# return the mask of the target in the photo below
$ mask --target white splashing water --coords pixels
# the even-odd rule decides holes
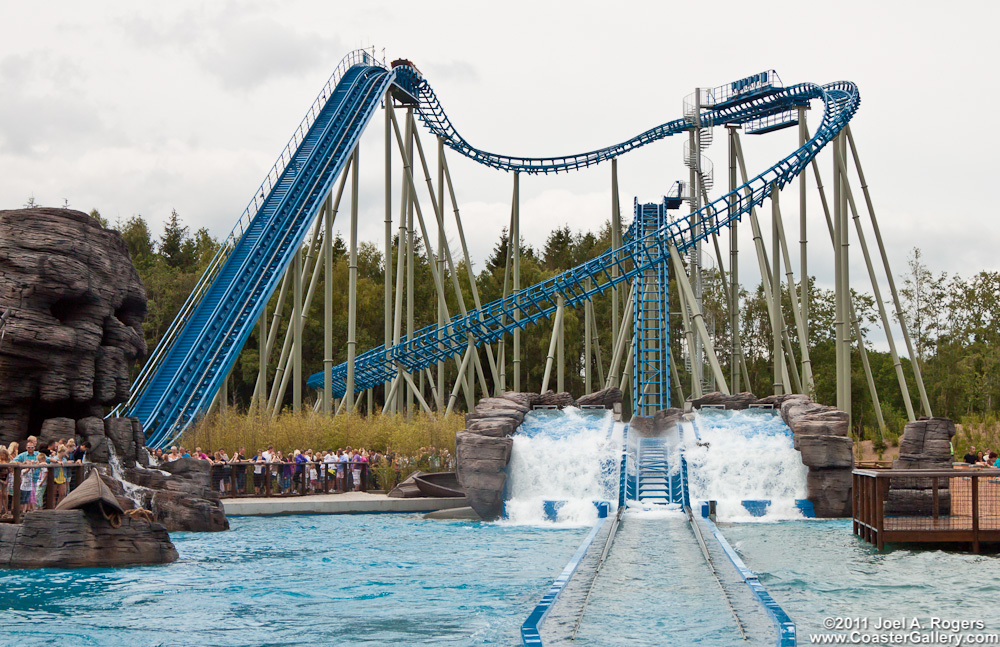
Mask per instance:
[[[137,485],[126,479],[125,474],[125,470],[117,453],[113,442],[108,438],[107,443],[109,455],[109,463],[112,474],[121,484],[123,488],[125,496],[132,501],[137,508],[149,508],[152,497],[152,491],[145,487]],[[142,468],[137,462],[136,467]]]
[[[706,500],[717,500],[717,518],[726,521],[775,521],[780,519],[803,518],[794,501],[805,498],[807,468],[802,464],[799,452],[794,449],[791,432],[779,416],[769,411],[720,411],[702,410],[694,416],[700,439],[694,438],[689,425],[685,429],[684,441],[692,502]],[[753,517],[742,505],[743,500],[771,500],[764,517]]]
[[[514,436],[512,454],[508,469],[505,506],[508,523],[527,525],[552,525],[552,521],[546,519],[543,501],[565,501],[558,510],[555,524],[570,526],[593,525],[599,516],[593,501],[610,501],[612,509],[616,508],[623,425],[615,424],[610,411],[567,409],[559,411],[538,410],[530,412]]]

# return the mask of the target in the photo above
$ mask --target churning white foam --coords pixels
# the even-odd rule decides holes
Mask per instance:
[[[807,469],[802,463],[799,452],[794,449],[791,432],[778,415],[762,411],[703,411],[696,414],[694,422],[698,433],[696,438],[690,425],[686,425],[684,437],[685,453],[688,469],[691,501],[712,500],[718,501],[717,517],[726,521],[769,521],[803,517],[795,505],[795,500],[805,498]],[[766,516],[754,517],[742,505],[743,500],[771,500]]]
[[[546,517],[545,501],[560,501],[555,522],[560,525],[592,525],[599,518],[594,501],[609,501],[613,511],[616,505],[622,438],[620,425],[615,425],[610,411],[582,411],[573,407],[558,411],[539,410],[530,412],[514,436],[512,454],[508,469],[505,509],[508,522],[529,525],[554,523]]]

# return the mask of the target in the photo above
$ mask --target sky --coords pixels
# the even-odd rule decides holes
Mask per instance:
[[[909,251],[918,246],[931,271],[969,276],[981,270],[1000,270],[1000,221],[992,196],[1000,138],[987,116],[1000,99],[992,68],[1000,58],[994,30],[1000,10],[987,2],[770,2],[758,9],[742,2],[502,2],[335,3],[310,1],[141,3],[120,1],[24,3],[0,0],[0,208],[19,208],[27,202],[99,211],[113,223],[141,213],[157,233],[173,209],[192,230],[205,226],[220,239],[228,233],[334,68],[351,49],[374,47],[378,59],[409,58],[428,79],[460,133],[479,149],[515,155],[550,155],[581,152],[615,143],[682,115],[682,100],[697,87],[710,87],[774,68],[785,84],[850,80],[859,85],[862,101],[852,125],[895,275],[903,275]],[[554,227],[594,230],[610,217],[610,163],[574,174],[521,178],[522,237],[538,249]],[[512,175],[481,167],[452,153],[448,157],[474,262],[479,269],[509,219]],[[633,199],[656,202],[675,180],[687,178],[679,137],[626,156],[619,164],[622,214],[631,216]],[[381,115],[377,115],[362,141],[359,238],[379,242],[383,234],[383,165]],[[749,171],[754,175],[796,148],[796,133],[792,129],[760,137],[743,137]],[[810,198],[810,273],[831,284],[832,260],[815,192]],[[721,128],[706,155],[717,164],[716,191],[725,185],[726,147]],[[864,268],[856,247],[852,249],[852,279],[864,290]],[[755,258],[746,253],[740,267],[744,282],[756,283]],[[797,221],[797,199],[783,200],[786,227]],[[824,158],[821,167],[829,184],[833,161]],[[752,250],[748,231],[740,247]],[[449,231],[449,242],[458,253],[457,238]],[[424,146],[435,148],[425,130]]]

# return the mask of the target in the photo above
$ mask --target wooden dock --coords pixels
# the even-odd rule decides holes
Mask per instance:
[[[930,470],[854,470],[853,475],[853,532],[882,551],[886,543],[967,543],[976,554],[983,543],[1000,543],[1000,469],[968,469],[955,468]]]

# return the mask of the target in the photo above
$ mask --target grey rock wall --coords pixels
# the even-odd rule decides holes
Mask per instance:
[[[22,442],[31,434],[38,435],[40,446],[73,436],[92,445],[87,459],[95,463],[110,463],[114,454],[132,482],[145,490],[143,502],[169,530],[223,530],[229,527],[218,497],[211,485],[208,465],[171,464],[158,471],[142,469],[150,465],[143,430],[137,418],[104,418],[106,408],[126,401],[130,390],[129,368],[147,350],[141,328],[146,312],[146,294],[122,237],[85,213],[67,209],[35,208],[0,212],[0,310],[9,312],[0,349],[0,443]]]
[[[949,418],[922,418],[906,424],[900,442],[900,454],[893,464],[894,469],[918,470],[923,469],[950,469],[952,465],[950,441],[956,432],[955,424]],[[928,478],[894,478],[891,482],[885,509],[887,514],[911,514],[926,515],[931,513],[933,504],[933,482]],[[939,513],[943,515],[951,514],[949,479],[938,479],[938,497]]]
[[[104,407],[117,404],[128,398],[130,365],[147,350],[140,326],[146,314],[146,295],[122,237],[83,212],[66,209],[40,208],[0,211],[0,309],[10,313],[0,351],[0,442],[22,441],[31,434],[52,438],[69,436],[67,419],[78,420],[92,416],[103,417]]]
[[[178,560],[178,555],[163,525],[122,515],[120,528],[115,528],[95,510],[41,510],[26,514],[22,524],[17,525],[5,524],[0,527],[0,568],[72,568],[105,567],[168,563]]]

